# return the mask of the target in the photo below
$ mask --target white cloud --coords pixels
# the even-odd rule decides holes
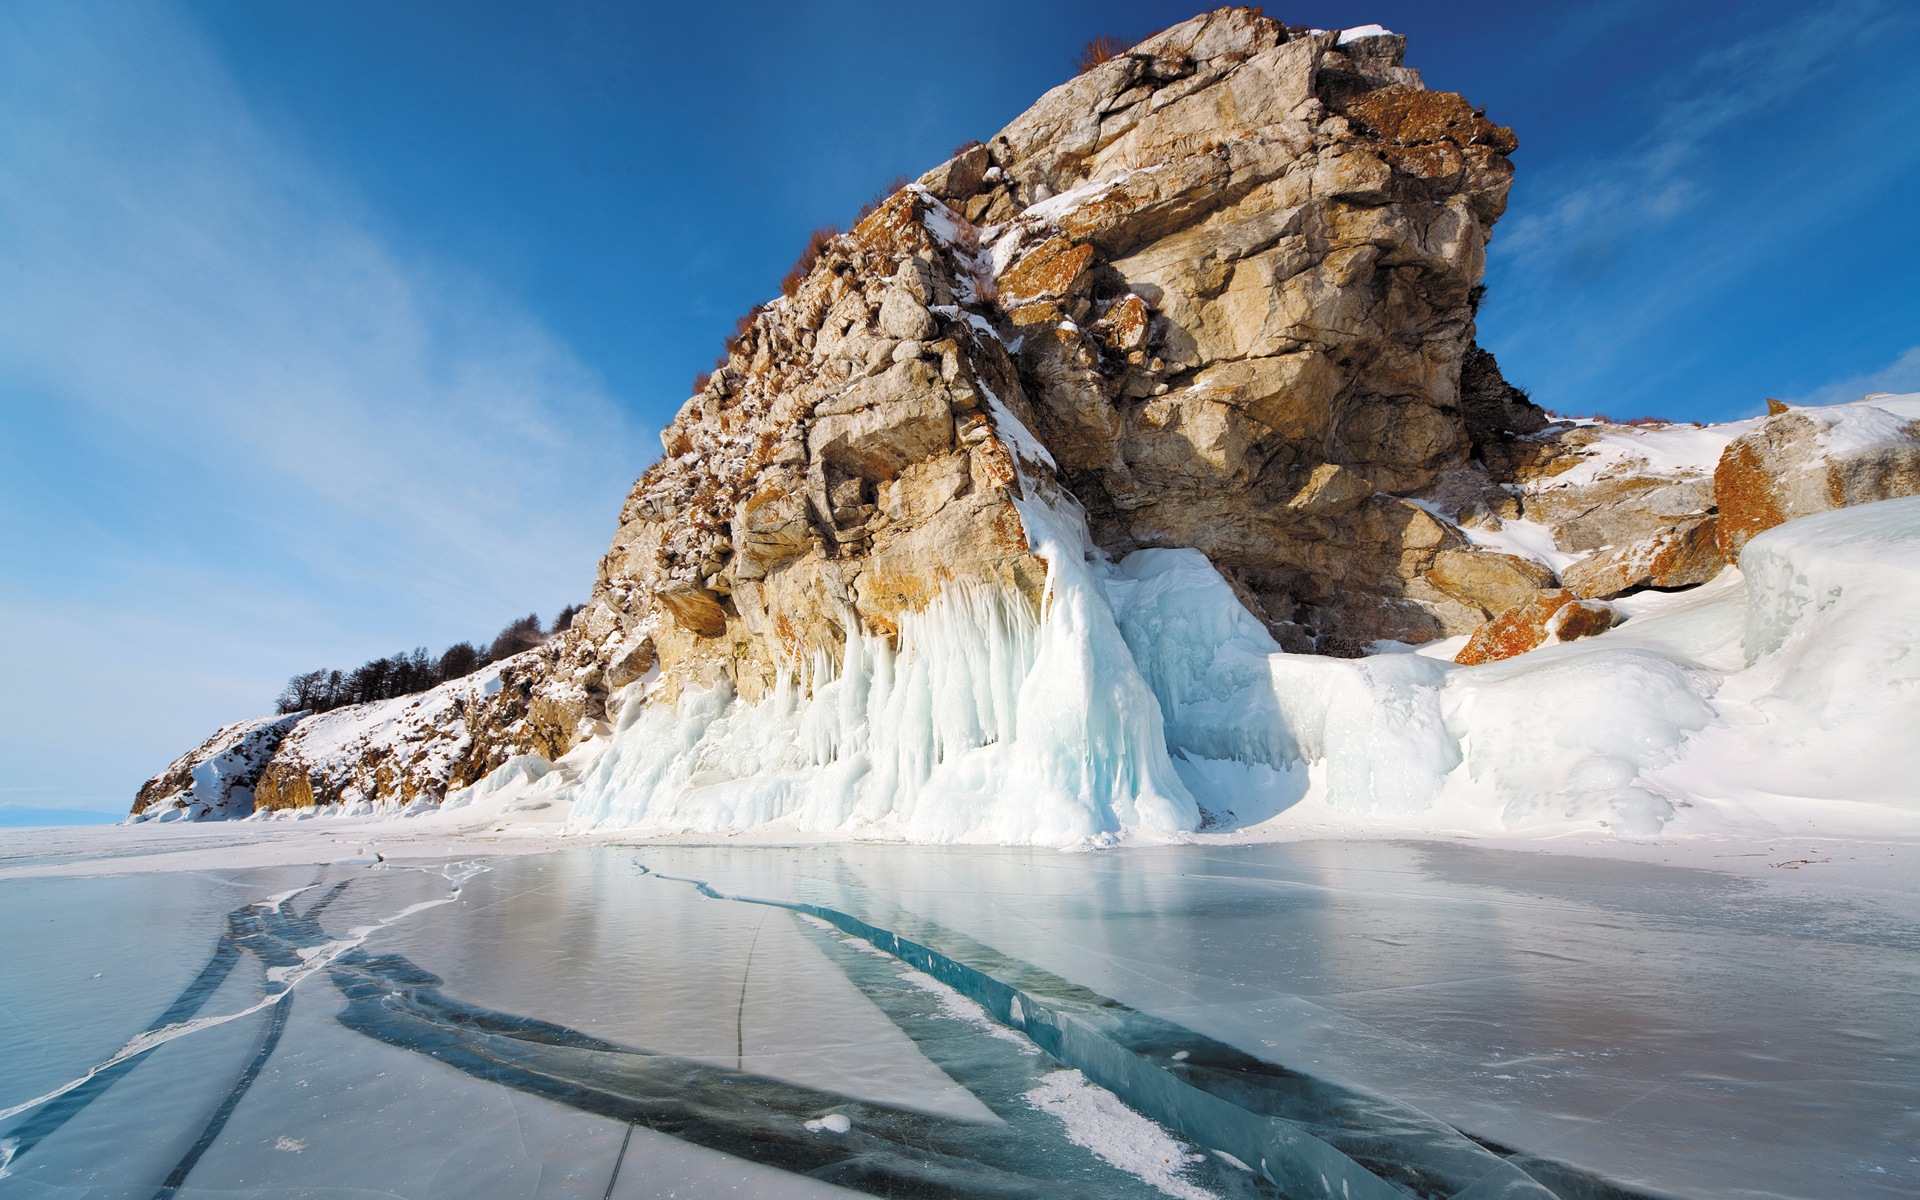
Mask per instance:
[[[126,789],[219,723],[246,715],[272,698],[241,699],[293,667],[488,633],[510,616],[584,597],[627,486],[654,451],[587,368],[537,318],[455,264],[428,262],[398,246],[346,181],[331,177],[261,122],[204,38],[173,9],[147,6],[11,5],[0,9],[0,501],[0,603],[16,626],[48,631],[45,645],[12,648],[0,708],[0,758],[18,784],[80,794]],[[138,768],[102,741],[139,746]]]

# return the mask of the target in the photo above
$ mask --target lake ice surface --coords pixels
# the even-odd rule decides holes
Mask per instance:
[[[1920,1190],[1920,935],[1910,889],[1796,889],[1778,876],[1440,844],[1332,841],[1063,854],[1046,850],[858,845],[793,847],[603,846],[544,853],[0,878],[0,1196],[1274,1196],[1909,1196]]]

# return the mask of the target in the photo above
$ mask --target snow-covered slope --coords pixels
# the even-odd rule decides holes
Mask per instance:
[[[306,713],[255,718],[227,725],[146,784],[136,796],[131,821],[241,817],[253,811],[255,786],[285,736]]]
[[[295,809],[323,805],[365,810],[415,810],[435,806],[448,795],[524,751],[557,757],[578,741],[565,694],[571,681],[553,676],[544,648],[535,648],[412,696],[348,706],[301,719],[288,731],[257,780],[254,799],[260,809]]]

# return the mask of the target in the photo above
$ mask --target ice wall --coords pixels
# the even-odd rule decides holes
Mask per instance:
[[[685,695],[676,703],[627,704],[609,749],[584,773],[575,802],[572,827],[715,832],[779,823],[800,832],[902,837],[917,841],[1070,844],[1173,835],[1199,826],[1200,813],[1168,757],[1161,709],[1136,665],[1090,566],[1083,518],[1075,509],[1028,502],[1021,507],[1031,546],[1050,566],[1040,614],[1013,592],[961,585],[947,587],[925,611],[903,618],[897,651],[885,639],[854,636],[838,664],[823,652],[788,672],[769,699],[749,705],[723,689]]]
[[[1690,594],[1625,601],[1632,619],[1609,634],[1471,668],[1411,653],[1347,660],[1284,653],[1199,552],[1145,549],[1112,564],[1092,550],[1072,502],[1021,504],[1030,542],[1050,567],[1040,613],[1014,593],[954,586],[902,625],[897,651],[883,639],[855,638],[838,664],[823,654],[795,667],[769,700],[749,706],[722,690],[683,696],[677,705],[629,703],[611,744],[579,782],[572,827],[714,832],[774,825],[799,832],[946,841],[1082,845],[1244,826],[1296,810],[1351,825],[1493,832],[1602,828],[1633,835],[1656,833],[1687,807],[1831,799],[1883,809],[1916,807],[1903,783],[1920,773],[1920,746],[1909,734],[1920,714],[1920,497],[1843,510],[1791,523],[1753,540],[1736,572]]]

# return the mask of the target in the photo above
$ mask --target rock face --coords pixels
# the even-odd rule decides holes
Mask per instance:
[[[1152,546],[1200,548],[1293,648],[1352,649],[1382,637],[1421,641],[1478,621],[1414,583],[1442,552],[1467,546],[1406,498],[1470,463],[1474,433],[1462,408],[1461,369],[1473,347],[1472,301],[1490,228],[1505,207],[1514,138],[1454,94],[1423,91],[1397,37],[1294,36],[1244,11],[1227,11],[1177,27],[1051,93],[988,145],[1003,180],[982,213],[1007,223],[991,246],[1000,284],[995,322],[1013,351],[1036,431],[1054,456],[1060,479],[1087,508],[1096,542],[1111,555]],[[1478,413],[1497,426],[1515,415],[1483,405]]]
[[[928,173],[827,249],[800,288],[757,313],[726,364],[662,435],[667,455],[636,486],[580,629],[583,642],[626,646],[647,640],[671,683],[709,685],[723,677],[749,700],[818,648],[837,658],[849,631],[890,633],[950,583],[994,584],[1039,602],[1047,567],[1030,552],[1015,505],[1024,493],[1014,454],[1030,441],[1025,478],[1072,494],[1085,509],[1096,545],[1113,556],[1146,547],[1198,547],[1234,582],[1246,605],[1295,648],[1353,652],[1380,636],[1418,641],[1469,629],[1524,590],[1553,582],[1529,564],[1467,598],[1421,581],[1442,555],[1471,559],[1471,545],[1409,497],[1449,472],[1473,477],[1467,490],[1494,490],[1469,457],[1474,441],[1545,420],[1510,388],[1486,401],[1498,368],[1480,351],[1476,425],[1462,412],[1461,369],[1473,348],[1472,303],[1490,227],[1504,207],[1514,139],[1456,95],[1423,91],[1396,38],[1294,32],[1245,10],[1225,10],[1183,24],[1059,87],[995,137]]]
[[[1250,612],[1287,651],[1357,656],[1380,638],[1417,644],[1498,624],[1570,635],[1602,609],[1576,600],[1703,581],[1723,564],[1712,462],[1737,432],[1550,422],[1475,343],[1474,313],[1490,230],[1505,208],[1515,138],[1455,94],[1425,90],[1398,37],[1292,30],[1247,9],[1223,9],[1180,24],[1054,89],[988,142],[968,146],[824,246],[804,278],[745,322],[723,363],[662,433],[663,455],[633,486],[587,607],[545,647],[419,696],[306,718],[284,739],[257,784],[259,805],[434,801],[522,752],[554,757],[646,709],[722,692],[750,703],[823,684],[846,667],[850,645],[894,644],[944,596],[992,596],[984,609],[1031,630],[1049,606],[1069,549],[1034,534],[1035,513],[1067,514],[1096,558],[1161,547],[1199,549]],[[1486,656],[1527,639],[1509,631],[1480,638]]]
[[[1050,566],[1033,552],[1018,506],[1027,500],[1080,506],[1100,551],[1193,546],[1208,554],[1248,607],[1291,649],[1354,654],[1379,637],[1418,641],[1469,630],[1552,575],[1475,549],[1447,519],[1410,499],[1445,478],[1470,505],[1499,507],[1499,486],[1472,458],[1474,447],[1545,421],[1473,344],[1473,307],[1490,229],[1505,207],[1514,137],[1453,93],[1429,92],[1402,62],[1403,38],[1291,30],[1250,10],[1224,9],[1180,24],[1053,90],[999,134],[931,170],[825,249],[797,288],[754,313],[715,374],[661,435],[665,454],[632,489],[588,607],[524,669],[524,706],[475,695],[461,681],[372,713],[345,710],[303,723],[265,775],[260,803],[277,807],[356,796],[404,802],[471,780],[514,748],[556,753],[616,716],[638,680],[658,670],[657,701],[720,685],[753,702],[818,660],[838,662],[851,635],[898,637],[900,623],[950,588],[991,588],[1039,612]]]

